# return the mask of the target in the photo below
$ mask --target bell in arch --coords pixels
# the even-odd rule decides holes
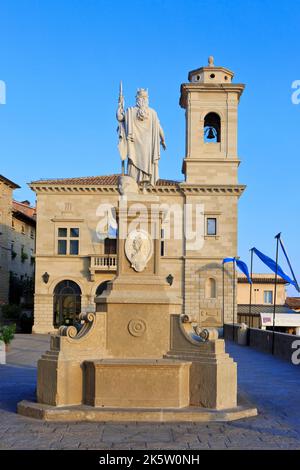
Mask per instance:
[[[210,139],[212,139],[216,137],[214,131],[215,130],[211,127],[209,127],[207,134],[207,138]]]

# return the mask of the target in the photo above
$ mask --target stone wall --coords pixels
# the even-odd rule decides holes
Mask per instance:
[[[201,326],[214,326],[219,327],[223,325],[224,321],[228,322],[232,321],[233,308],[232,271],[232,267],[227,267],[224,271],[224,313],[223,310],[223,273],[222,258],[217,261],[213,260],[209,260],[187,259],[185,265],[185,289],[184,293],[185,299],[185,313],[197,318]],[[215,297],[210,295],[207,284],[210,279],[213,279],[216,288]],[[236,311],[236,296],[235,298],[235,313]]]
[[[8,302],[9,282],[9,269],[11,256],[10,251],[10,235],[12,220],[12,189],[7,185],[0,181],[0,305]]]
[[[95,232],[99,218],[97,211],[99,204],[110,203],[116,207],[118,202],[118,193],[109,187],[105,195],[97,195],[86,194],[82,188],[82,193],[69,194],[38,192],[38,207],[36,261],[35,320],[34,331],[40,333],[49,331],[53,322],[53,293],[56,285],[63,280],[72,280],[80,286],[82,299],[90,297],[86,304],[93,303],[96,289],[100,283],[115,276],[117,272],[96,272],[92,279],[90,272],[91,256],[104,254],[103,242],[98,239]],[[206,217],[216,217],[218,230],[215,236],[200,235],[200,244],[188,250],[185,238],[177,239],[174,235],[174,219],[170,225],[170,236],[165,239],[165,250],[161,260],[161,275],[165,280],[170,273],[173,277],[172,292],[184,301],[184,312],[197,318],[202,326],[222,326],[224,322],[232,321],[233,302],[232,281],[232,264],[225,265],[224,312],[223,311],[223,272],[222,261],[225,256],[236,256],[236,245],[237,205],[238,195],[230,193],[222,196],[218,193],[204,195],[197,193],[187,196],[176,190],[174,193],[159,193],[159,204],[165,204],[169,207],[177,205],[181,210],[186,202],[194,208],[199,205],[204,216],[202,222],[205,226]],[[57,255],[57,232],[59,227],[79,227],[80,233],[78,255]],[[215,295],[211,295],[207,290],[207,284],[211,278],[215,284]],[[42,277],[46,271],[51,277],[46,285]],[[193,231],[194,227],[196,209],[193,213]]]
[[[258,282],[254,279],[252,287],[252,304],[264,304],[269,305],[271,304],[266,304],[264,296],[264,291],[272,291],[274,296],[274,282]],[[237,300],[238,304],[249,304],[249,291],[250,291],[248,283],[244,283],[238,282],[238,298]],[[285,284],[281,283],[277,283],[276,304],[279,305],[284,305],[286,297],[286,288]],[[267,273],[265,276],[267,278],[271,276]],[[259,277],[255,273],[254,277]]]
[[[32,278],[34,274],[34,265],[33,258],[35,251],[35,228],[23,221],[19,220],[15,217],[13,217],[13,226],[10,232],[10,247],[13,246],[13,250],[16,254],[15,258],[11,260],[10,265],[10,269],[12,273],[19,277],[26,278]],[[27,259],[22,262],[22,251],[27,254]]]
[[[292,347],[294,341],[299,341],[298,348],[300,345],[300,336],[292,335],[284,333],[276,332],[274,334],[274,356],[275,356],[288,361],[291,362],[291,358],[296,349]],[[253,347],[253,348],[265,353],[272,354],[272,343],[273,333],[272,331],[264,330],[253,328],[248,328],[247,339],[248,346]],[[224,327],[224,338],[232,341],[233,337],[233,325],[225,324]],[[240,325],[234,325],[234,338],[236,343],[238,340],[238,336],[237,332]]]

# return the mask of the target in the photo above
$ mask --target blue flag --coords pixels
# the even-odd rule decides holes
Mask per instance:
[[[275,274],[276,272],[276,262],[255,248],[252,248],[252,251],[260,258],[262,262],[268,266]],[[296,282],[289,277],[282,269],[277,263],[277,274],[295,287],[297,288]]]
[[[236,263],[238,267],[245,275],[246,276],[249,283],[252,284],[252,282],[251,277],[250,277],[248,268],[246,263],[238,259],[234,258],[224,258],[223,260],[223,264],[227,263],[228,262],[236,262]]]

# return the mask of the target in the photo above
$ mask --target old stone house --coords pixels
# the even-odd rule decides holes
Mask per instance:
[[[13,199],[13,190],[20,188],[17,184],[0,175],[0,304],[7,304],[9,301],[9,288],[13,279],[17,282],[28,281],[34,277],[35,229],[36,231],[36,215],[35,208],[30,206],[28,201],[19,202]]]

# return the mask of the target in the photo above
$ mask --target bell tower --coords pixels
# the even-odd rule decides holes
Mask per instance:
[[[208,60],[208,66],[191,71],[188,75],[189,83],[181,84],[180,106],[186,110],[186,150],[182,170],[187,184],[237,184],[237,169],[240,161],[237,152],[237,119],[239,99],[246,85],[232,83],[234,73],[225,67],[214,66],[214,59],[211,55]]]

